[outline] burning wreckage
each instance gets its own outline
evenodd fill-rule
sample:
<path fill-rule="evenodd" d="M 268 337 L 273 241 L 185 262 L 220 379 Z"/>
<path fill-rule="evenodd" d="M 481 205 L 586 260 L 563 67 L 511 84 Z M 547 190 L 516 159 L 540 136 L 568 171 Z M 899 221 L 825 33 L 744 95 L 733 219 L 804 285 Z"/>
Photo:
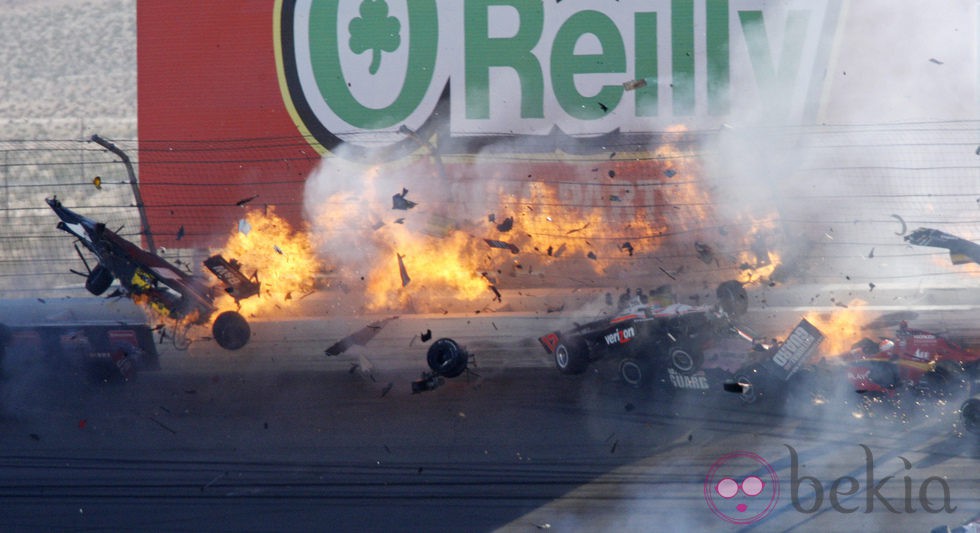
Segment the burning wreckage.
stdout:
<path fill-rule="evenodd" d="M 785 342 L 767 344 L 734 323 L 733 318 L 745 312 L 747 299 L 744 288 L 737 282 L 725 282 L 718 287 L 719 304 L 715 306 L 665 305 L 649 305 L 636 302 L 618 315 L 576 325 L 569 330 L 551 332 L 537 339 L 552 357 L 559 371 L 565 374 L 581 374 L 593 363 L 605 359 L 617 360 L 620 380 L 632 386 L 663 385 L 670 389 L 708 390 L 726 388 L 740 393 L 747 402 L 783 390 L 822 340 L 820 331 L 804 320 L 793 331 Z"/>
<path fill-rule="evenodd" d="M 672 304 L 664 306 L 639 304 L 626 308 L 619 314 L 544 335 L 538 339 L 562 374 L 582 374 L 591 364 L 607 359 L 617 364 L 619 380 L 634 387 L 646 386 L 669 391 L 686 390 L 705 393 L 722 390 L 736 394 L 745 403 L 785 401 L 790 395 L 826 399 L 834 391 L 846 389 L 867 409 L 883 403 L 903 409 L 902 399 L 910 399 L 913 406 L 921 399 L 954 400 L 973 394 L 960 408 L 963 429 L 980 435 L 980 351 L 973 351 L 939 334 L 911 328 L 904 321 L 899 324 L 894 338 L 884 338 L 879 342 L 863 338 L 847 353 L 818 358 L 819 346 L 825 337 L 819 329 L 803 318 L 783 341 L 761 341 L 733 321 L 736 317 L 724 311 L 725 305 L 695 306 Z"/>
<path fill-rule="evenodd" d="M 88 272 L 71 271 L 86 278 L 85 288 L 94 295 L 103 295 L 116 279 L 121 289 L 112 295 L 126 296 L 183 325 L 206 325 L 216 311 L 212 289 L 204 279 L 187 273 L 157 255 L 144 250 L 108 229 L 104 223 L 96 222 L 65 207 L 55 197 L 45 200 L 60 220 L 56 227 L 74 236 L 97 258 L 97 263 L 92 269 L 76 244 L 75 248 Z M 230 261 L 216 254 L 204 261 L 204 265 L 225 285 L 224 290 L 237 301 L 259 294 L 260 285 L 256 275 L 249 277 L 242 273 L 240 265 L 234 260 Z M 215 318 L 212 327 L 213 338 L 223 349 L 236 350 L 247 344 L 251 335 L 250 327 L 244 317 L 236 311 L 224 311 Z"/>

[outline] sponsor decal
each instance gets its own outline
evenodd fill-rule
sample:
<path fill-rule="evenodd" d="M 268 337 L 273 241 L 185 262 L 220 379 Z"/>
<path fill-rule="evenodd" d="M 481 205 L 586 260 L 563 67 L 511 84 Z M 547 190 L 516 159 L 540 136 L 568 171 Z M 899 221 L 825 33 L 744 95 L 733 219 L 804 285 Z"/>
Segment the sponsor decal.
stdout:
<path fill-rule="evenodd" d="M 617 329 L 615 332 L 605 335 L 605 341 L 607 345 L 624 344 L 628 342 L 634 338 L 636 334 L 634 326 L 621 330 Z"/>
<path fill-rule="evenodd" d="M 694 375 L 684 375 L 679 373 L 672 368 L 668 368 L 668 376 L 671 383 L 675 388 L 684 389 L 705 390 L 709 389 L 709 384 L 705 373 L 702 371 Z"/>
<path fill-rule="evenodd" d="M 805 361 L 810 354 L 819 344 L 823 340 L 823 336 L 818 329 L 804 319 L 794 329 L 786 340 L 778 349 L 772 360 L 777 365 L 787 373 L 784 379 L 788 379 Z"/>
<path fill-rule="evenodd" d="M 600 150 L 604 136 L 650 136 L 680 122 L 706 128 L 718 128 L 735 107 L 763 107 L 790 124 L 815 118 L 841 0 L 790 0 L 773 4 L 754 0 L 622 0 L 611 4 L 571 0 L 563 2 L 534 2 L 515 0 L 277 0 L 273 24 L 280 92 L 297 128 L 322 152 L 347 143 L 353 156 L 404 154 L 419 148 L 414 133 L 428 139 L 438 131 L 441 153 L 462 153 L 504 136 L 521 138 L 522 150 Z M 581 137 L 593 140 L 580 146 Z"/>

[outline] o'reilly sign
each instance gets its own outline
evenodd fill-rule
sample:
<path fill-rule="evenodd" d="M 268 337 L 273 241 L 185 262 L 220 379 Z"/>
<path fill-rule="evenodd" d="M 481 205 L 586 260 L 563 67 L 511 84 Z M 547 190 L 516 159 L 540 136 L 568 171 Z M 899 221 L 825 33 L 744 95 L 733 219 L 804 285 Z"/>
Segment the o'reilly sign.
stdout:
<path fill-rule="evenodd" d="M 502 136 L 522 137 L 521 147 L 556 147 L 606 135 L 641 137 L 681 123 L 697 128 L 717 127 L 736 109 L 763 107 L 769 115 L 788 122 L 805 122 L 815 116 L 839 12 L 839 0 L 623 0 L 603 2 L 587 0 L 279 0 L 274 17 L 277 59 L 284 100 L 299 128 L 327 150 L 345 142 L 365 154 L 377 149 L 418 148 L 409 131 L 428 135 L 440 126 L 440 149 L 467 149 Z"/>

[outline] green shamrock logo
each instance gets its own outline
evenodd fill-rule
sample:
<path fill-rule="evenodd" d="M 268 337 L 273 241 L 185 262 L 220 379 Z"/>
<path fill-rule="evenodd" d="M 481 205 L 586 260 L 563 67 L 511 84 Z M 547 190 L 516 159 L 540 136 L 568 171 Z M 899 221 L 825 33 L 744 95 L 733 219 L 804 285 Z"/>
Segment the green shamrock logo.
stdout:
<path fill-rule="evenodd" d="M 349 30 L 351 35 L 349 43 L 351 50 L 358 55 L 368 50 L 372 50 L 372 61 L 369 68 L 371 75 L 375 74 L 380 66 L 382 51 L 392 52 L 400 46 L 400 21 L 395 17 L 388 16 L 388 4 L 383 0 L 364 0 L 361 4 L 359 9 L 360 17 L 352 19 L 349 25 Z"/>

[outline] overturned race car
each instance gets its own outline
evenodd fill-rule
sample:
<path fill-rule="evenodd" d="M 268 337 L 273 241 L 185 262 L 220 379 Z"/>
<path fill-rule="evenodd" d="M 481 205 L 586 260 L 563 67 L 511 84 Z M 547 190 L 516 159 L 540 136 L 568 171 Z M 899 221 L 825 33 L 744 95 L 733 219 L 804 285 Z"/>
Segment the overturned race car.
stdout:
<path fill-rule="evenodd" d="M 551 332 L 538 339 L 546 351 L 553 356 L 557 369 L 564 374 L 580 374 L 586 371 L 590 364 L 603 359 L 619 357 L 619 374 L 626 383 L 637 386 L 649 381 L 653 373 L 668 368 L 677 379 L 690 379 L 703 365 L 706 353 L 731 340 L 745 344 L 750 338 L 733 325 L 727 313 L 716 307 L 675 304 L 664 306 L 638 304 L 628 308 L 618 315 L 576 325 L 569 330 Z"/>

